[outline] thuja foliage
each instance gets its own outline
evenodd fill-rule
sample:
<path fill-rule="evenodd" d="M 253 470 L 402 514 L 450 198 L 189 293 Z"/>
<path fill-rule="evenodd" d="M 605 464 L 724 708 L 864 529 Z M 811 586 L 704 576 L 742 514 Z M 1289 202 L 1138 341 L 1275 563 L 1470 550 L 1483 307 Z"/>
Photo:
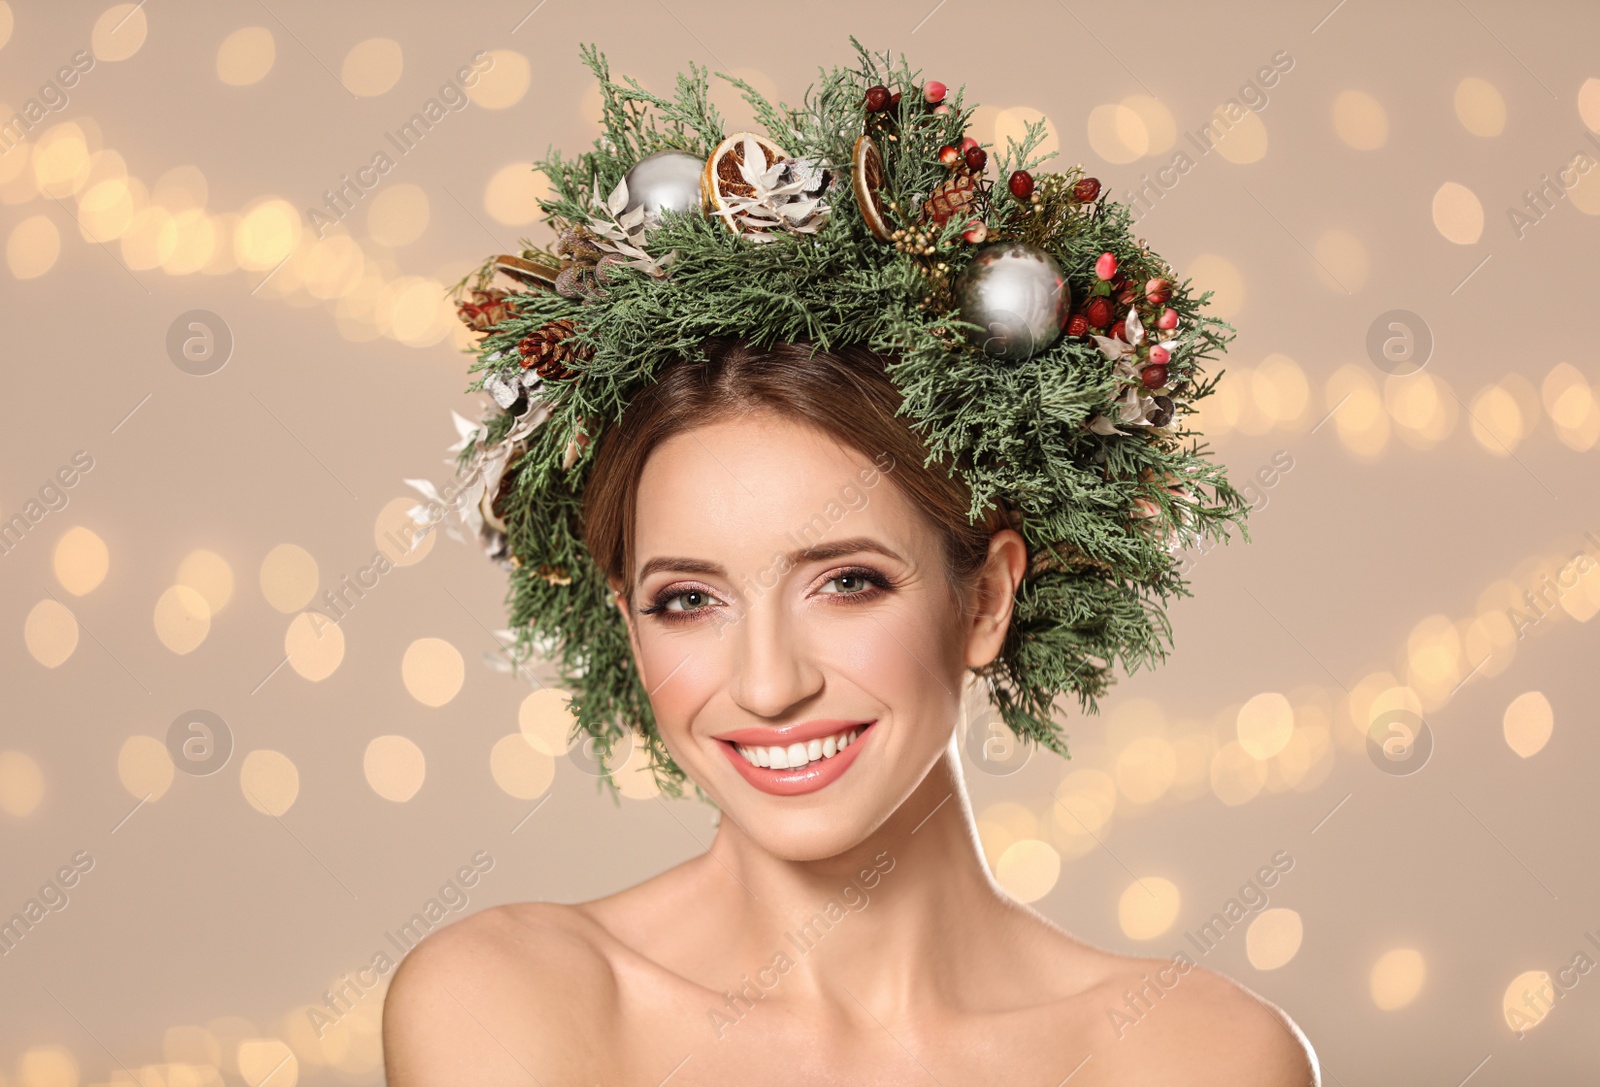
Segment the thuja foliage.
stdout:
<path fill-rule="evenodd" d="M 852 40 L 856 63 L 823 71 L 798 106 L 770 103 L 748 83 L 731 77 L 767 134 L 782 150 L 830 169 L 829 213 L 815 234 L 780 230 L 760 245 L 700 211 L 664 213 L 644 244 L 663 270 L 616 269 L 600 298 L 574 299 L 547 288 L 516 291 L 477 349 L 475 390 L 490 372 L 517 373 L 521 341 L 560 318 L 575 322 L 574 344 L 592 356 L 540 387 L 535 398 L 550 416 L 522 441 L 506 475 L 502 502 L 513 563 L 509 601 L 516 656 L 550 655 L 574 694 L 572 711 L 603 761 L 631 736 L 643 745 L 664 792 L 681 796 L 685 777 L 665 750 L 604 577 L 581 543 L 581 498 L 598 439 L 667 362 L 701 358 L 706 340 L 733 337 L 755 344 L 863 345 L 884 354 L 906 417 L 935 461 L 958 471 L 970 488 L 973 520 L 997 505 L 1011 512 L 1031 555 L 1002 654 L 985 672 L 991 699 L 1015 734 L 1067 756 L 1056 700 L 1069 692 L 1091 713 L 1119 665 L 1128 672 L 1160 662 L 1172 646 L 1166 604 L 1190 590 L 1178 571 L 1175 548 L 1243 526 L 1248 507 L 1183 419 L 1185 411 L 1215 388 L 1203 370 L 1233 336 L 1231 327 L 1204 312 L 1208 301 L 1133 235 L 1128 208 L 1110 199 L 1073 199 L 1082 167 L 1041 175 L 1043 121 L 989 154 L 989 177 L 971 211 L 941 224 L 927 222 L 923 202 L 951 175 L 938 150 L 961 142 L 973 114 L 959 90 L 947 98 L 948 112 L 901 108 L 892 137 L 881 138 L 885 179 L 881 192 L 892 227 L 928 229 L 934 255 L 891 245 L 870 233 L 851 184 L 851 154 L 865 123 L 867 89 L 881 85 L 922 106 L 922 75 Z M 1067 334 L 1023 362 L 996 360 L 972 344 L 951 288 L 976 247 L 960 235 L 980 218 L 990 239 L 1019 239 L 1051 253 L 1067 273 L 1074 303 L 1105 297 L 1120 323 L 1130 303 L 1096 275 L 1096 258 L 1113 253 L 1146 321 L 1168 306 L 1178 317 L 1169 365 L 1172 421 L 1099 433 L 1088 426 L 1125 388 L 1099 338 Z M 709 72 L 692 64 L 669 98 L 650 93 L 629 77 L 614 81 L 604 56 L 590 45 L 580 51 L 602 92 L 603 132 L 591 149 L 569 157 L 552 148 L 535 166 L 551 183 L 541 210 L 557 233 L 604 217 L 606 198 L 640 158 L 666 148 L 707 156 L 729 134 L 709 98 Z M 464 464 L 478 445 L 501 441 L 516 420 L 508 409 L 460 452 Z M 1042 200 L 1017 199 L 1005 182 L 1015 169 L 1037 174 Z M 1164 279 L 1171 295 L 1149 310 L 1141 286 Z M 562 257 L 524 241 L 522 256 L 555 267 Z M 585 436 L 570 467 L 569 443 Z M 543 576 L 555 567 L 571 581 Z"/>

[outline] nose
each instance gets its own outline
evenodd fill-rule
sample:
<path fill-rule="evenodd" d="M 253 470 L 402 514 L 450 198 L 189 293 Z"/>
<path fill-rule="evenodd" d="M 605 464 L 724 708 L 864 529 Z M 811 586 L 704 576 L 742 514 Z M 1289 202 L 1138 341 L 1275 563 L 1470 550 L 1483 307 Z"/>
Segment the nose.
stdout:
<path fill-rule="evenodd" d="M 733 673 L 730 678 L 729 692 L 735 703 L 752 714 L 764 718 L 777 718 L 816 695 L 823 686 L 822 672 L 811 658 L 806 639 L 791 625 L 782 608 L 770 599 L 753 602 L 723 630 L 722 636 L 732 641 Z"/>

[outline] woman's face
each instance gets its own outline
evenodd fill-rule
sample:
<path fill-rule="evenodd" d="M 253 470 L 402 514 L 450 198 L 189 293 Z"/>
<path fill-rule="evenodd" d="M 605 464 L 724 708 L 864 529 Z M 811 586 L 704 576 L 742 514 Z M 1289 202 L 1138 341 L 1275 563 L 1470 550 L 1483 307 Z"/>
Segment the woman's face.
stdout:
<path fill-rule="evenodd" d="M 897 466 L 887 452 L 874 459 L 847 449 L 813 428 L 764 412 L 683 432 L 660 445 L 647 461 L 638 487 L 634 555 L 635 594 L 627 609 L 635 658 L 666 746 L 678 765 L 747 833 L 773 853 L 795 861 L 837 855 L 866 838 L 909 796 L 944 751 L 957 719 L 965 666 L 985 664 L 998 653 L 1022 559 L 1020 536 L 990 546 L 1011 560 L 997 576 L 1008 586 L 988 617 L 963 610 L 947 585 L 939 533 L 893 482 Z"/>

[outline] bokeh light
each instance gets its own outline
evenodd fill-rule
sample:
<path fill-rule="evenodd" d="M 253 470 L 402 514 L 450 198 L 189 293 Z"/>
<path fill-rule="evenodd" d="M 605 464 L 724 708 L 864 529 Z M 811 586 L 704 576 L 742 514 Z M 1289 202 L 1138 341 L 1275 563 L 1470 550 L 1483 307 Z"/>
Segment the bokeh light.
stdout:
<path fill-rule="evenodd" d="M 486 211 L 492 219 L 506 225 L 527 225 L 538 221 L 543 214 L 537 201 L 548 198 L 551 194 L 550 181 L 544 174 L 533 169 L 531 163 L 518 162 L 504 166 L 493 174 L 485 188 L 483 204 Z"/>
<path fill-rule="evenodd" d="M 299 772 L 293 761 L 280 752 L 268 749 L 259 749 L 250 752 L 242 761 L 240 772 L 241 791 L 252 807 L 266 814 L 280 817 L 294 804 L 299 792 Z"/>
<path fill-rule="evenodd" d="M 571 693 L 553 688 L 545 687 L 534 691 L 524 698 L 519 707 L 518 722 L 521 733 L 535 750 L 553 757 L 566 754 L 569 750 L 576 719 L 570 707 Z"/>
<path fill-rule="evenodd" d="M 1498 89 L 1488 81 L 1475 77 L 1466 77 L 1459 82 L 1454 95 L 1454 107 L 1458 120 L 1468 132 L 1481 137 L 1499 136 L 1504 131 L 1506 120 L 1506 103 Z"/>
<path fill-rule="evenodd" d="M 53 571 L 65 590 L 77 596 L 82 596 L 99 586 L 107 575 L 109 564 L 109 550 L 102 538 L 86 527 L 76 526 L 64 533 L 57 543 L 53 557 Z"/>
<path fill-rule="evenodd" d="M 135 54 L 143 45 L 149 31 L 144 3 L 119 3 L 109 8 L 96 20 L 91 33 L 91 48 L 96 58 L 103 61 L 121 61 Z"/>
<path fill-rule="evenodd" d="M 302 677 L 313 682 L 321 682 L 336 671 L 344 659 L 345 641 L 341 627 L 320 611 L 307 611 L 299 614 L 291 621 L 285 633 L 284 648 L 290 667 Z"/>
<path fill-rule="evenodd" d="M 156 601 L 153 618 L 154 625 L 159 641 L 175 654 L 184 655 L 194 651 L 205 641 L 211 626 L 211 611 L 204 596 L 190 586 L 178 584 L 167 588 Z"/>
<path fill-rule="evenodd" d="M 554 759 L 536 749 L 519 732 L 506 735 L 496 742 L 490 753 L 490 767 L 492 776 L 498 786 L 510 796 L 522 799 L 536 799 L 546 792 L 554 778 Z"/>
<path fill-rule="evenodd" d="M 368 745 L 363 756 L 363 772 L 370 787 L 382 798 L 399 803 L 409 801 L 420 789 L 426 777 L 426 759 L 420 747 L 408 738 L 397 735 L 385 735 L 374 738 Z"/>
<path fill-rule="evenodd" d="M 24 818 L 32 814 L 42 800 L 45 790 L 43 773 L 38 763 L 31 756 L 19 751 L 0 751 L 0 810 L 18 818 Z"/>
<path fill-rule="evenodd" d="M 1439 233 L 1448 240 L 1459 245 L 1475 244 L 1481 238 L 1484 222 L 1483 206 L 1477 196 L 1469 187 L 1453 181 L 1447 181 L 1436 190 L 1432 202 L 1432 220 Z"/>
<path fill-rule="evenodd" d="M 286 543 L 275 546 L 265 557 L 260 568 L 259 583 L 264 597 L 273 608 L 285 614 L 299 610 L 309 603 L 316 592 L 319 575 L 317 563 L 311 555 L 298 545 Z"/>
<path fill-rule="evenodd" d="M 1544 748 L 1553 734 L 1553 709 L 1548 699 L 1542 692 L 1536 690 L 1522 693 L 1508 705 L 1503 718 L 1503 732 L 1507 744 L 1516 754 L 1525 759 L 1530 758 Z"/>
<path fill-rule="evenodd" d="M 258 26 L 247 26 L 234 31 L 220 45 L 216 59 L 216 73 L 222 82 L 231 86 L 247 86 L 261 81 L 272 69 L 276 54 L 275 40 L 269 28 Z"/>
<path fill-rule="evenodd" d="M 79 628 L 75 617 L 71 611 L 53 598 L 47 598 L 38 602 L 30 611 L 24 623 L 24 639 L 29 652 L 37 662 L 47 668 L 58 667 L 71 657 L 77 646 L 79 638 Z"/>
<path fill-rule="evenodd" d="M 1151 940 L 1167 932 L 1176 920 L 1181 904 L 1181 897 L 1177 886 L 1168 879 L 1155 876 L 1145 876 L 1128 885 L 1120 896 L 1118 904 L 1118 920 L 1123 933 L 1131 939 Z"/>
<path fill-rule="evenodd" d="M 474 86 L 465 89 L 466 96 L 477 106 L 487 109 L 505 109 L 519 102 L 527 92 L 531 82 L 532 68 L 526 56 L 513 50 L 495 49 L 488 52 L 487 59 L 494 61 L 491 67 L 479 69 L 480 74 Z"/>
<path fill-rule="evenodd" d="M 1333 121 L 1336 134 L 1343 143 L 1356 150 L 1374 150 L 1386 145 L 1389 131 L 1387 112 L 1378 100 L 1364 91 L 1347 90 L 1338 94 L 1333 103 Z"/>
<path fill-rule="evenodd" d="M 463 684 L 465 672 L 463 656 L 456 647 L 444 639 L 433 637 L 415 639 L 404 653 L 401 668 L 402 678 L 407 691 L 422 704 L 433 707 L 443 706 L 452 700 L 459 692 Z"/>
<path fill-rule="evenodd" d="M 47 215 L 37 214 L 21 220 L 12 230 L 7 240 L 6 253 L 7 265 L 13 276 L 20 280 L 41 277 L 54 266 L 60 251 L 60 234 L 53 221 Z"/>
<path fill-rule="evenodd" d="M 1300 949 L 1303 938 L 1303 922 L 1299 912 L 1289 908 L 1273 907 L 1263 911 L 1252 920 L 1246 932 L 1246 952 L 1251 965 L 1261 971 L 1277 970 L 1293 959 Z"/>
<path fill-rule="evenodd" d="M 387 187 L 376 195 L 368 208 L 367 222 L 369 234 L 376 243 L 391 247 L 408 245 L 422 235 L 429 222 L 429 202 L 425 191 L 418 184 L 402 183 Z"/>
<path fill-rule="evenodd" d="M 996 881 L 1012 896 L 1022 903 L 1036 902 L 1051 891 L 1058 881 L 1061 868 L 1061 857 L 1049 843 L 1034 838 L 1027 838 L 1012 843 L 999 857 L 994 870 Z"/>
<path fill-rule="evenodd" d="M 160 800 L 172 783 L 175 770 L 171 756 L 164 744 L 152 736 L 134 735 L 125 740 L 118 754 L 117 769 L 120 782 L 130 795 L 137 799 L 151 801 Z"/>
<path fill-rule="evenodd" d="M 403 51 L 400 43 L 388 38 L 371 38 L 358 43 L 349 50 L 344 58 L 341 74 L 342 83 L 354 94 L 365 97 L 372 97 L 387 93 L 398 81 L 404 69 Z"/>
<path fill-rule="evenodd" d="M 184 585 L 198 592 L 205 600 L 212 616 L 221 611 L 231 600 L 234 588 L 234 578 L 231 566 L 223 557 L 208 549 L 197 549 L 192 551 L 180 562 L 175 580 L 177 584 Z"/>
<path fill-rule="evenodd" d="M 1418 997 L 1426 981 L 1426 965 L 1421 952 L 1410 948 L 1397 948 L 1384 953 L 1371 968 L 1369 982 L 1371 997 L 1380 1010 L 1395 1010 L 1411 1003 Z"/>

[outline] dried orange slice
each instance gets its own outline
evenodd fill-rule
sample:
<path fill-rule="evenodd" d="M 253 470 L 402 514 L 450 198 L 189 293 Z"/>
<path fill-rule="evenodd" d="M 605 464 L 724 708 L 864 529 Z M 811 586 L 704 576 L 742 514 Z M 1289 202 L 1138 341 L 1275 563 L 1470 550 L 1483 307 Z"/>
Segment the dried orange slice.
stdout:
<path fill-rule="evenodd" d="M 747 139 L 753 140 L 763 153 L 766 161 L 760 166 L 763 172 L 777 161 L 791 157 L 769 138 L 755 133 L 739 132 L 727 137 L 716 146 L 707 160 L 701 176 L 701 191 L 702 207 L 708 214 L 723 210 L 727 207 L 726 195 L 749 196 L 755 191 L 744 179 L 741 169 L 744 161 L 744 146 Z M 718 215 L 731 230 L 737 232 L 738 228 L 730 215 Z"/>
<path fill-rule="evenodd" d="M 856 140 L 853 150 L 851 180 L 857 204 L 869 229 L 875 237 L 885 241 L 892 240 L 892 232 L 886 217 L 886 208 L 880 195 L 886 179 L 882 156 L 875 140 L 870 135 L 864 134 Z"/>

